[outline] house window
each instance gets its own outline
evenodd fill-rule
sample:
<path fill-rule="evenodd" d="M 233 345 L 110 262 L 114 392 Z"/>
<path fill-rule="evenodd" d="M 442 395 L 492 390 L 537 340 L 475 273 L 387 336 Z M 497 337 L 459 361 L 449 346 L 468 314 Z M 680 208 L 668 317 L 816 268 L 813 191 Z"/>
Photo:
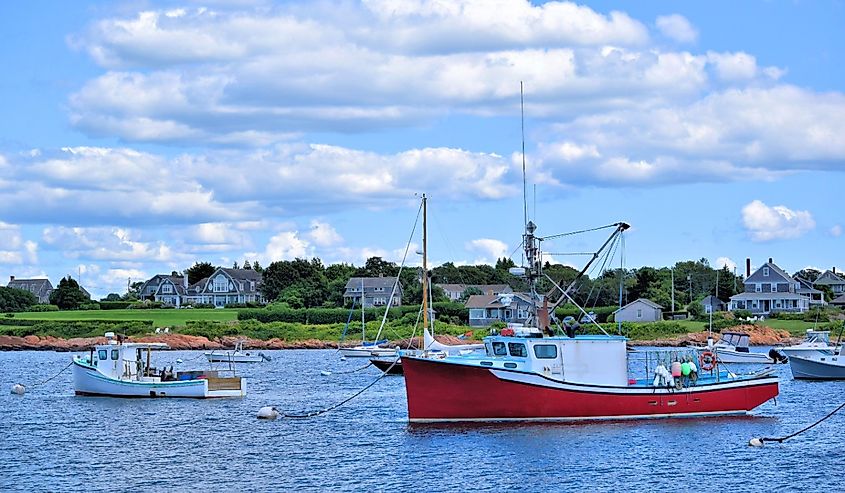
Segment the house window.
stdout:
<path fill-rule="evenodd" d="M 162 292 L 165 293 L 171 293 L 172 291 L 172 285 L 168 284 L 166 284 L 162 286 Z"/>
<path fill-rule="evenodd" d="M 527 319 L 528 317 L 528 310 L 522 307 L 517 310 L 517 319 Z"/>
<path fill-rule="evenodd" d="M 470 309 L 469 312 L 469 318 L 472 319 L 481 319 L 485 318 L 484 314 L 485 310 L 483 309 Z"/>
<path fill-rule="evenodd" d="M 769 269 L 768 267 L 764 267 L 763 270 L 763 275 L 764 277 L 768 277 L 769 275 Z"/>
<path fill-rule="evenodd" d="M 223 276 L 219 276 L 214 279 L 213 284 L 213 292 L 224 292 L 228 291 L 228 284 L 227 279 Z"/>
<path fill-rule="evenodd" d="M 637 309 L 636 316 L 637 319 L 642 318 L 642 309 Z"/>

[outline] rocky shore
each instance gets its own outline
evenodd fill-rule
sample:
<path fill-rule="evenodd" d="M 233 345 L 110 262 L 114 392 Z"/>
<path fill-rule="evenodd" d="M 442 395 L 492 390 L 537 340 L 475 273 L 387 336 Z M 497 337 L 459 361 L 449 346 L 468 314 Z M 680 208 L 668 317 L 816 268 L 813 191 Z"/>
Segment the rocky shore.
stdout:
<path fill-rule="evenodd" d="M 166 343 L 173 350 L 206 350 L 232 348 L 238 340 L 244 340 L 244 348 L 269 350 L 280 349 L 335 349 L 339 344 L 335 341 L 324 341 L 316 339 L 289 341 L 276 338 L 267 340 L 233 337 L 225 337 L 211 341 L 204 337 L 171 333 L 128 338 L 133 342 L 157 342 Z M 8 336 L 0 336 L 0 350 L 86 351 L 96 344 L 102 344 L 106 341 L 105 337 L 64 339 L 47 336 L 43 337 L 31 335 L 26 337 Z M 749 333 L 751 345 L 771 346 L 786 345 L 800 342 L 800 338 L 792 337 L 787 331 L 751 325 L 743 325 L 729 330 Z M 707 331 L 659 339 L 643 341 L 629 341 L 630 346 L 649 346 L 672 347 L 706 344 Z M 465 344 L 478 341 L 470 341 L 451 336 L 437 336 L 437 340 L 445 344 Z M 408 340 L 391 341 L 390 346 L 408 347 Z M 412 349 L 422 344 L 418 336 L 411 344 Z M 347 348 L 356 345 L 356 341 L 350 341 L 341 345 Z M 718 334 L 714 334 L 714 339 L 718 339 Z"/>

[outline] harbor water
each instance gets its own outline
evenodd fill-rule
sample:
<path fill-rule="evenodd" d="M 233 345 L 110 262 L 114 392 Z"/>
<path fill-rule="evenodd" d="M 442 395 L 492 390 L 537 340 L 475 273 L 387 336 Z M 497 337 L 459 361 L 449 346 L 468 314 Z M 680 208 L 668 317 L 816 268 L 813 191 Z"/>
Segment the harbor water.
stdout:
<path fill-rule="evenodd" d="M 118 399 L 73 396 L 71 370 L 21 396 L 8 393 L 13 383 L 33 384 L 47 379 L 68 364 L 71 354 L 50 352 L 0 352 L 0 438 L 0 491 L 406 491 L 773 491 L 840 491 L 845 463 L 844 413 L 785 443 L 756 448 L 746 445 L 752 437 L 786 435 L 816 421 L 845 400 L 845 382 L 792 381 L 788 364 L 776 367 L 781 383 L 779 398 L 760 407 L 749 417 L 574 423 L 443 425 L 408 425 L 403 377 L 386 377 L 362 395 L 330 413 L 312 419 L 264 421 L 255 419 L 258 408 L 273 404 L 284 412 L 304 412 L 325 408 L 356 392 L 380 374 L 372 367 L 350 374 L 335 373 L 365 366 L 366 359 L 341 361 L 334 351 L 292 350 L 267 352 L 273 361 L 237 367 L 248 380 L 248 396 L 242 399 L 204 400 L 180 399 Z M 157 363 L 181 369 L 209 367 L 198 351 L 159 352 Z"/>

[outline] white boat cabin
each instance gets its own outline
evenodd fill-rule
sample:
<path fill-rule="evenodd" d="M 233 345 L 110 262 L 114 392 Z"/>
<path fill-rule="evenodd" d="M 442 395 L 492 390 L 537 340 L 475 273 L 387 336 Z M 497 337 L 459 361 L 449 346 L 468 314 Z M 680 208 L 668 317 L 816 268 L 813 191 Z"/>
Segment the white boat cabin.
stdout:
<path fill-rule="evenodd" d="M 100 373 L 110 378 L 121 380 L 131 380 L 145 382 L 154 382 L 165 381 L 169 378 L 168 373 L 164 368 L 156 369 L 151 364 L 151 352 L 156 349 L 165 349 L 169 346 L 164 343 L 120 343 L 111 338 L 107 344 L 97 345 L 92 348 L 89 360 L 90 364 Z M 175 380 L 175 376 L 171 377 Z"/>
<path fill-rule="evenodd" d="M 480 366 L 528 371 L 566 382 L 602 385 L 623 386 L 628 384 L 628 375 L 626 338 L 619 336 L 592 336 L 586 335 L 573 338 L 559 337 L 526 337 L 492 336 L 484 339 L 486 355 L 481 357 Z"/>

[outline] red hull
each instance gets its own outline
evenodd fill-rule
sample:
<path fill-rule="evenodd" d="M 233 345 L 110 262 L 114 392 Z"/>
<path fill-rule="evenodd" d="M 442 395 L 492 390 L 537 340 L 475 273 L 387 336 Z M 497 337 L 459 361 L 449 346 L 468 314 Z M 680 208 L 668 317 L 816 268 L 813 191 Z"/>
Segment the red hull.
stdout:
<path fill-rule="evenodd" d="M 677 391 L 670 391 L 629 387 L 604 387 L 574 384 L 564 384 L 535 375 L 496 369 L 503 378 L 498 377 L 488 368 L 406 357 L 402 361 L 405 376 L 409 419 L 414 422 L 460 421 L 619 419 L 744 414 L 778 395 L 778 383 L 776 377 L 764 377 L 741 381 L 703 385 Z M 524 380 L 518 382 L 502 378 Z"/>

